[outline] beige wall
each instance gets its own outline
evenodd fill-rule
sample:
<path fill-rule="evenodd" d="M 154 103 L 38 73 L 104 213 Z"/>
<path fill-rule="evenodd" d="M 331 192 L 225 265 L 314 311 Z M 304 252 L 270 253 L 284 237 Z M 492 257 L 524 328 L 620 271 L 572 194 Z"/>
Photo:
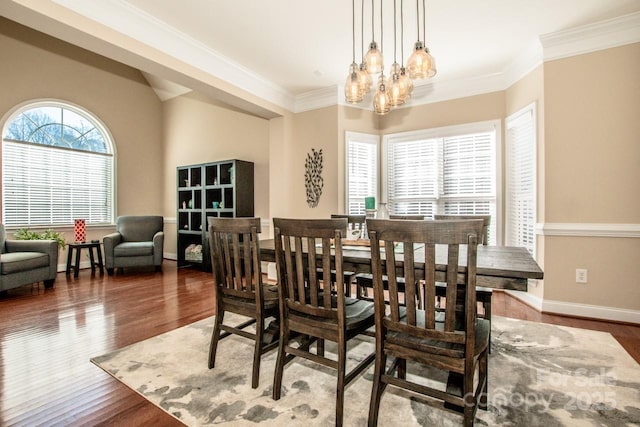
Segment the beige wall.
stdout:
<path fill-rule="evenodd" d="M 254 215 L 267 219 L 269 215 L 269 181 L 270 177 L 269 152 L 269 138 L 270 126 L 267 120 L 231 110 L 203 96 L 193 92 L 167 101 L 163 105 L 163 126 L 165 161 L 164 166 L 164 190 L 162 195 L 164 202 L 164 216 L 175 219 L 176 213 L 176 167 L 229 159 L 238 159 L 254 162 Z M 173 221 L 165 226 L 165 251 L 170 254 L 176 254 L 176 225 Z"/>
<path fill-rule="evenodd" d="M 275 189 L 277 193 L 283 192 L 291 199 L 288 212 L 279 210 L 284 216 L 304 218 L 325 218 L 338 211 L 338 168 L 339 163 L 338 140 L 338 106 L 334 106 L 301 113 L 293 115 L 291 122 L 291 139 L 284 148 L 286 157 L 281 158 L 278 153 L 274 153 L 273 164 L 275 174 L 284 174 L 286 177 L 281 188 Z M 312 148 L 317 151 L 322 149 L 323 161 L 322 175 L 324 182 L 323 191 L 316 209 L 309 207 L 306 201 L 305 176 L 305 161 Z M 283 159 L 288 160 L 288 164 L 284 164 Z"/>
<path fill-rule="evenodd" d="M 545 131 L 545 220 L 549 223 L 587 224 L 592 223 L 619 224 L 640 224 L 640 83 L 640 43 L 629 45 L 545 63 L 544 76 L 545 105 L 544 109 Z M 547 236 L 545 240 L 545 300 L 573 302 L 626 309 L 640 310 L 640 279 L 632 272 L 640 259 L 640 238 L 607 238 Z M 589 271 L 587 284 L 575 284 L 575 268 L 585 268 Z"/>
<path fill-rule="evenodd" d="M 381 134 L 386 134 L 425 129 L 483 121 L 490 120 L 502 120 L 505 116 L 504 91 L 485 94 L 408 108 L 401 108 L 387 115 L 381 117 L 379 126 Z"/>
<path fill-rule="evenodd" d="M 0 17 L 0 51 L 4 57 L 0 70 L 0 116 L 3 126 L 8 114 L 18 105 L 32 100 L 53 99 L 70 102 L 86 109 L 102 120 L 112 135 L 116 148 L 116 215 L 129 214 L 162 214 L 162 167 L 164 155 L 162 146 L 161 103 L 139 71 L 84 50 L 70 45 L 7 20 Z M 100 238 L 112 230 L 90 228 L 88 238 Z M 73 239 L 72 228 L 61 229 L 68 241 Z M 62 251 L 60 258 L 64 263 L 66 253 Z"/>

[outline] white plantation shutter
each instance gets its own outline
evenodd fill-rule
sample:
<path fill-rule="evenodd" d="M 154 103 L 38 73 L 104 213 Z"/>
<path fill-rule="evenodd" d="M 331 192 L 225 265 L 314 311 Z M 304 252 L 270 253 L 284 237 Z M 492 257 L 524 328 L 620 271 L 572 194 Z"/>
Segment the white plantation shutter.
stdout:
<path fill-rule="evenodd" d="M 75 218 L 85 218 L 88 224 L 111 223 L 113 210 L 112 201 L 112 155 L 80 151 L 37 144 L 5 140 L 3 148 L 3 223 L 8 226 L 33 226 L 66 225 L 72 224 Z"/>
<path fill-rule="evenodd" d="M 496 174 L 495 131 L 452 136 L 443 138 L 444 161 L 443 174 L 443 201 L 442 205 L 445 214 L 472 215 L 490 215 L 495 219 L 491 223 L 489 231 L 489 241 L 495 243 L 496 229 L 496 187 Z"/>
<path fill-rule="evenodd" d="M 533 104 L 507 118 L 506 127 L 506 244 L 512 246 L 525 246 L 531 254 L 535 254 L 536 177 L 535 104 Z"/>
<path fill-rule="evenodd" d="M 388 205 L 391 213 L 402 214 L 423 214 L 428 217 L 433 215 L 436 201 L 440 193 L 439 177 L 439 145 L 437 139 L 423 139 L 419 140 L 392 142 L 388 144 L 387 162 L 388 166 L 387 177 Z"/>
<path fill-rule="evenodd" d="M 351 132 L 347 132 L 345 137 L 346 145 L 346 166 L 347 176 L 346 182 L 347 186 L 346 191 L 347 198 L 346 203 L 346 210 L 348 214 L 365 214 L 365 197 L 371 196 L 378 197 L 377 185 L 378 181 L 378 144 L 379 138 L 375 135 L 363 134 Z"/>
<path fill-rule="evenodd" d="M 389 212 L 393 214 L 420 214 L 430 219 L 435 214 L 493 215 L 489 234 L 489 243 L 497 244 L 497 195 L 496 178 L 497 138 L 496 133 L 497 121 L 479 123 L 385 136 L 387 166 L 386 171 L 387 194 Z"/>

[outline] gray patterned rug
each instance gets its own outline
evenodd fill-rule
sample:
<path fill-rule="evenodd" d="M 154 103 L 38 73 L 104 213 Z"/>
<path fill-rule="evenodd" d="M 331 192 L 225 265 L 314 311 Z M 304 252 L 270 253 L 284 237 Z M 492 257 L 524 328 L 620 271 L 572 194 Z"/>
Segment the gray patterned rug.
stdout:
<path fill-rule="evenodd" d="M 208 350 L 213 318 L 209 318 L 93 359 L 92 362 L 176 418 L 190 426 L 221 424 L 232 426 L 261 424 L 267 426 L 334 425 L 336 376 L 334 370 L 297 359 L 285 367 L 282 398 L 276 402 L 271 397 L 274 364 L 277 350 L 263 356 L 260 385 L 256 390 L 250 388 L 252 347 L 249 340 L 233 336 L 224 339 L 219 346 L 216 368 L 207 369 Z M 619 426 L 640 425 L 640 367 L 608 333 L 494 317 L 489 372 L 489 411 L 478 410 L 476 426 Z M 383 394 L 379 426 L 459 426 L 462 416 L 443 407 L 441 403 L 390 387 Z M 346 426 L 366 426 L 371 387 L 372 367 L 349 385 L 344 408 Z M 354 363 L 373 349 L 373 342 L 365 337 L 349 347 L 350 364 Z M 437 371 L 417 372 L 408 365 L 409 375 L 429 376 L 427 382 L 444 384 L 445 376 Z"/>

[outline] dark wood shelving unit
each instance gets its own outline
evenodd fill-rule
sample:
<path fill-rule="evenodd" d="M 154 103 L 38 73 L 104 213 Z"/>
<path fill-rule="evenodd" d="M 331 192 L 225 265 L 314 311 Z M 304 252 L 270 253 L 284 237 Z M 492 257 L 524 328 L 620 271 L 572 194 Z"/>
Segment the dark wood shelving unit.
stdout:
<path fill-rule="evenodd" d="M 207 217 L 254 217 L 254 163 L 240 160 L 227 160 L 223 161 L 177 167 L 177 247 L 178 267 L 192 266 L 207 270 L 211 270 L 207 233 Z M 200 245 L 201 251 L 191 251 Z"/>

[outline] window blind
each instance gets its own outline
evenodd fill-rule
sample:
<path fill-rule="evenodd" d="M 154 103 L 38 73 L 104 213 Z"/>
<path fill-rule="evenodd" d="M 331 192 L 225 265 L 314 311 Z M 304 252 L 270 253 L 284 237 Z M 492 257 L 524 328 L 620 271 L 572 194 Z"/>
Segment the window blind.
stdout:
<path fill-rule="evenodd" d="M 406 134 L 389 135 L 385 138 L 386 144 L 387 168 L 386 175 L 389 212 L 393 214 L 419 214 L 431 219 L 436 214 L 491 215 L 493 219 L 489 232 L 489 243 L 497 244 L 496 224 L 497 200 L 496 175 L 496 133 L 494 123 L 482 123 L 428 130 Z"/>
<path fill-rule="evenodd" d="M 506 243 L 511 246 L 524 246 L 533 256 L 535 252 L 536 171 L 535 140 L 535 115 L 533 105 L 509 117 L 506 122 L 506 169 L 505 173 L 506 189 Z"/>
<path fill-rule="evenodd" d="M 88 224 L 111 223 L 113 216 L 112 193 L 113 162 L 112 155 L 81 151 L 37 144 L 4 140 L 3 149 L 3 221 L 6 226 L 33 226 L 66 225 L 72 224 L 75 218 L 85 218 Z"/>
<path fill-rule="evenodd" d="M 347 201 L 346 211 L 350 214 L 365 214 L 365 197 L 372 196 L 377 196 L 378 170 L 378 137 L 374 135 L 362 134 L 347 132 L 346 139 Z"/>

